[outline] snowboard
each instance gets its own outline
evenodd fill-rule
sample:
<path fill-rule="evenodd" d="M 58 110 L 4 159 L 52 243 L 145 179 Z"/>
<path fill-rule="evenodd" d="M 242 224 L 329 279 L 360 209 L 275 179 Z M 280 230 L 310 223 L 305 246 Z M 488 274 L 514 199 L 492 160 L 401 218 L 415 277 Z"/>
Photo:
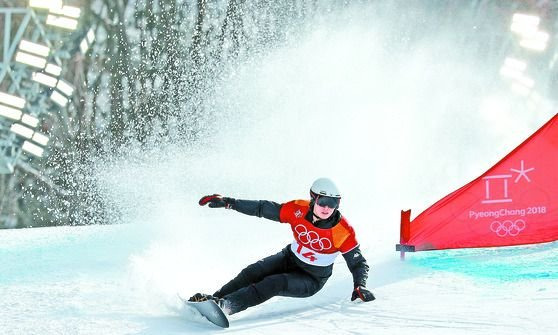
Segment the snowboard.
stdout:
<path fill-rule="evenodd" d="M 229 321 L 227 317 L 220 307 L 212 300 L 205 301 L 201 302 L 191 302 L 181 297 L 180 298 L 188 308 L 192 308 L 194 309 L 212 323 L 220 327 L 225 328 L 229 328 Z"/>

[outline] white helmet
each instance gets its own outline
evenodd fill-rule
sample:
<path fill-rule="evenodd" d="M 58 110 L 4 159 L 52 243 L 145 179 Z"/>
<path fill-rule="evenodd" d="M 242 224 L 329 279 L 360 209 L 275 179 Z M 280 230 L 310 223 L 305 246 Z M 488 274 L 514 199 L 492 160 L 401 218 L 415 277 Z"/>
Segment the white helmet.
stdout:
<path fill-rule="evenodd" d="M 327 178 L 320 178 L 315 180 L 310 189 L 310 193 L 313 200 L 318 196 L 324 196 L 341 199 L 340 193 L 337 187 L 331 179 Z"/>

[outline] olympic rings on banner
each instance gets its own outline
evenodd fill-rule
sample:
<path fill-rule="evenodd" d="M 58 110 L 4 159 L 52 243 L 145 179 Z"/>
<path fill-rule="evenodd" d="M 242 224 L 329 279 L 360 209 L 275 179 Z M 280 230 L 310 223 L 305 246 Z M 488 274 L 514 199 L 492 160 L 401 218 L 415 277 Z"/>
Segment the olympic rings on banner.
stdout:
<path fill-rule="evenodd" d="M 519 219 L 514 221 L 508 220 L 502 222 L 498 221 L 493 221 L 490 226 L 491 231 L 495 232 L 498 236 L 502 237 L 509 236 L 517 236 L 521 231 L 525 229 L 526 225 L 524 220 Z"/>

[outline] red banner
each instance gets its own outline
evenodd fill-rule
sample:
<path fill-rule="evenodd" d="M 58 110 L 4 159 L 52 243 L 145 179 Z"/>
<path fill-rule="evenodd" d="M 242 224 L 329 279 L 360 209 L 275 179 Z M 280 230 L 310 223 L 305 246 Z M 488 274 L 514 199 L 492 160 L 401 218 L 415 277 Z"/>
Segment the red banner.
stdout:
<path fill-rule="evenodd" d="M 494 166 L 481 176 L 440 200 L 410 222 L 408 211 L 402 215 L 400 244 L 398 250 L 415 251 L 460 248 L 489 247 L 538 243 L 558 240 L 558 114 Z"/>

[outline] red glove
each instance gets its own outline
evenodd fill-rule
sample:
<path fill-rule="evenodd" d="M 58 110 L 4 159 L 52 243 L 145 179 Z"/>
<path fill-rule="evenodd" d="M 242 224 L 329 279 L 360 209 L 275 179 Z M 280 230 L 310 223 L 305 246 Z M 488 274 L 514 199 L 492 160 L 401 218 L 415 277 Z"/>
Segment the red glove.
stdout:
<path fill-rule="evenodd" d="M 208 207 L 213 208 L 225 208 L 229 209 L 233 208 L 234 202 L 235 202 L 233 198 L 223 197 L 221 195 L 217 194 L 212 194 L 214 195 L 209 195 L 202 197 L 199 201 L 199 206 L 203 206 L 209 203 Z"/>

